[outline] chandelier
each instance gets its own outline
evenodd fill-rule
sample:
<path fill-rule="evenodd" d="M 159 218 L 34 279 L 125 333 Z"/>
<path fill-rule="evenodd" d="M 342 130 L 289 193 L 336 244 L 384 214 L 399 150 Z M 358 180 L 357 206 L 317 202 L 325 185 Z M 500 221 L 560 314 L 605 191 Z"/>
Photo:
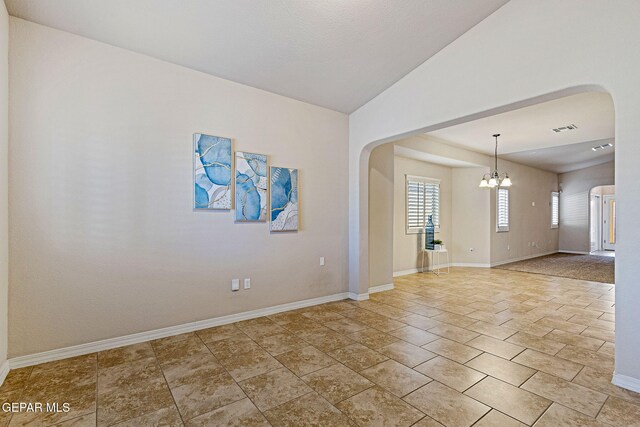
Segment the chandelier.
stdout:
<path fill-rule="evenodd" d="M 495 139 L 495 152 L 494 156 L 495 162 L 495 166 L 494 170 L 490 173 L 485 174 L 480 182 L 479 187 L 484 188 L 506 187 L 510 187 L 512 183 L 506 172 L 502 174 L 498 172 L 498 158 L 497 154 L 498 146 L 498 138 L 501 134 L 494 134 L 493 136 Z"/>

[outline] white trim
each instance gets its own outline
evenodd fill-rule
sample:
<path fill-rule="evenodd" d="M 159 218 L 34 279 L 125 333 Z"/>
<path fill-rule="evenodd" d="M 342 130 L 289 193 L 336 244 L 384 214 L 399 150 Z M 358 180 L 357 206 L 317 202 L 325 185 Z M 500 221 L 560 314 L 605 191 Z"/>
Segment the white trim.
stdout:
<path fill-rule="evenodd" d="M 414 274 L 420 272 L 420 269 L 416 268 L 412 269 L 398 271 L 393 273 L 393 277 L 397 277 L 407 275 Z"/>
<path fill-rule="evenodd" d="M 560 250 L 557 252 L 561 253 L 574 254 L 584 255 L 588 255 L 591 253 L 589 252 L 578 251 L 564 250 Z"/>
<path fill-rule="evenodd" d="M 18 368 L 92 353 L 166 337 L 250 319 L 325 303 L 351 298 L 352 293 L 344 292 L 336 294 L 278 305 L 271 307 L 253 310 L 174 326 L 97 341 L 74 346 L 51 350 L 39 353 L 11 358 L 6 363 L 10 369 Z M 358 300 L 368 299 L 368 294 L 357 295 Z M 0 376 L 5 367 L 0 368 Z"/>
<path fill-rule="evenodd" d="M 357 301 L 364 301 L 369 299 L 369 293 L 359 294 L 357 294 L 353 292 L 349 292 L 348 294 L 348 298 Z"/>
<path fill-rule="evenodd" d="M 551 255 L 559 252 L 557 251 L 551 251 L 549 252 L 529 255 L 510 259 L 496 262 L 495 263 L 491 263 L 491 267 L 499 266 L 501 265 L 525 260 L 539 257 Z"/>
<path fill-rule="evenodd" d="M 450 265 L 453 267 L 460 267 L 479 268 L 490 268 L 491 266 L 490 264 L 482 263 L 455 263 L 455 262 Z"/>
<path fill-rule="evenodd" d="M 1 386 L 4 382 L 10 370 L 10 365 L 8 360 L 5 360 L 0 367 L 0 384 Z"/>
<path fill-rule="evenodd" d="M 392 283 L 388 283 L 390 284 L 386 284 L 374 286 L 369 288 L 369 294 L 385 291 L 392 290 L 394 289 L 394 284 Z"/>
<path fill-rule="evenodd" d="M 637 393 L 640 393 L 640 380 L 635 378 L 619 374 L 614 372 L 612 379 L 612 384 Z"/>

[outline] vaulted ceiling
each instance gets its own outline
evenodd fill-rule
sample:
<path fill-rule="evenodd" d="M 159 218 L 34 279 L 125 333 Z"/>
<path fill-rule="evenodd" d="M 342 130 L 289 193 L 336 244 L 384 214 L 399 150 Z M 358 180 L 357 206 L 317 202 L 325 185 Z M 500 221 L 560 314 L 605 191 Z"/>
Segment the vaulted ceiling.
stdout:
<path fill-rule="evenodd" d="M 506 3 L 506 0 L 203 0 L 5 0 L 10 14 L 14 16 L 144 54 L 230 80 L 342 112 L 352 112 L 387 88 Z"/>

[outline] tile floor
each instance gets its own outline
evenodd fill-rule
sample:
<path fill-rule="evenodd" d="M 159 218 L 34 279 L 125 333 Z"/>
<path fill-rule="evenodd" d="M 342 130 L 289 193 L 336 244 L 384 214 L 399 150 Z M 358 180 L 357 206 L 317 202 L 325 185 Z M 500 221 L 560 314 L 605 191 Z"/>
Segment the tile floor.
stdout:
<path fill-rule="evenodd" d="M 373 294 L 368 302 L 340 301 L 60 361 L 12 371 L 0 389 L 1 402 L 69 402 L 72 411 L 65 413 L 0 415 L 0 425 L 119 426 L 306 426 L 348 426 L 352 425 L 401 426 L 627 426 L 640 426 L 640 395 L 612 385 L 614 341 L 614 290 L 612 285 L 502 270 L 456 268 L 447 276 L 416 274 L 395 279 L 395 290 Z"/>

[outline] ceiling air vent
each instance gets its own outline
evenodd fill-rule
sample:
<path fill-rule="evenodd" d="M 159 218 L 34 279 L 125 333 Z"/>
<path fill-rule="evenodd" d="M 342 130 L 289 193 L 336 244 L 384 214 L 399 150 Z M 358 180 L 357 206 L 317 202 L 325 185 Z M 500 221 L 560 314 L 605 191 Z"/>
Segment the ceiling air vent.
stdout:
<path fill-rule="evenodd" d="M 592 150 L 595 151 L 603 150 L 609 147 L 610 147 L 614 146 L 610 143 L 606 143 L 598 146 L 592 147 Z"/>
<path fill-rule="evenodd" d="M 552 129 L 554 132 L 559 133 L 563 132 L 568 131 L 574 130 L 578 128 L 575 124 L 570 124 L 572 125 L 569 125 Z"/>

